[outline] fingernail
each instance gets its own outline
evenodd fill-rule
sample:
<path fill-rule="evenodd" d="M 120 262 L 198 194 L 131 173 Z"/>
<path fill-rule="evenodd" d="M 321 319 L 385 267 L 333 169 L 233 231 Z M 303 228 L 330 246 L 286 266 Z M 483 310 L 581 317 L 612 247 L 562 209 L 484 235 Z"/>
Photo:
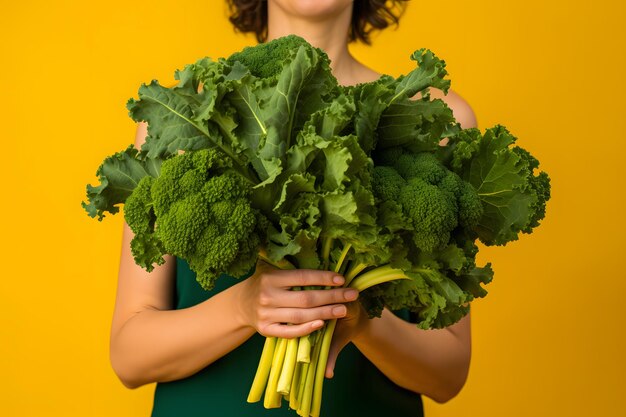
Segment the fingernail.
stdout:
<path fill-rule="evenodd" d="M 332 310 L 332 314 L 335 316 L 340 317 L 345 315 L 346 313 L 346 307 L 344 306 L 335 306 Z"/>
<path fill-rule="evenodd" d="M 351 290 L 346 291 L 344 295 L 347 300 L 352 301 L 357 299 L 358 295 L 358 291 L 353 289 L 349 289 Z"/>
<path fill-rule="evenodd" d="M 313 327 L 311 328 L 319 328 L 323 326 L 324 322 L 320 320 L 316 320 L 318 321 L 314 321 L 311 326 Z"/>
<path fill-rule="evenodd" d="M 344 277 L 340 276 L 336 276 L 333 278 L 333 282 L 336 284 L 340 285 L 344 283 L 345 281 Z"/>

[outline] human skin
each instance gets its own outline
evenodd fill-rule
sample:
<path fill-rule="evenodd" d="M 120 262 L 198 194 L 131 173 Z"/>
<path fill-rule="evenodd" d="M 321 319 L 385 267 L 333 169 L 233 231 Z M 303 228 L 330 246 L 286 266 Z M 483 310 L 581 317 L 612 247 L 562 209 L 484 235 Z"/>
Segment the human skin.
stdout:
<path fill-rule="evenodd" d="M 194 374 L 236 348 L 257 332 L 265 336 L 294 337 L 308 334 L 322 326 L 324 320 L 335 318 L 339 320 L 331 348 L 326 376 L 332 377 L 335 362 L 340 351 L 350 340 L 376 366 L 395 383 L 407 389 L 427 396 L 438 402 L 444 402 L 457 395 L 466 380 L 470 357 L 470 315 L 446 329 L 423 331 L 385 310 L 381 318 L 369 320 L 356 301 L 356 291 L 342 288 L 301 292 L 290 291 L 290 287 L 312 285 L 339 287 L 343 278 L 332 272 L 311 270 L 279 271 L 261 263 L 251 277 L 190 308 L 174 310 L 175 260 L 168 256 L 165 263 L 149 273 L 136 265 L 130 252 L 130 242 L 133 235 L 126 224 L 124 230 L 116 300 L 111 332 L 110 355 L 113 368 L 124 385 L 132 389 L 148 383 L 177 380 Z M 380 75 L 355 60 L 349 53 L 347 36 L 353 2 L 344 0 L 268 0 L 268 34 L 270 40 L 294 32 L 328 53 L 333 73 L 341 84 L 349 85 L 376 80 Z M 472 110 L 460 96 L 433 91 L 432 97 L 441 97 L 451 108 L 463 127 L 476 126 Z M 138 126 L 135 143 L 139 147 L 146 137 L 146 127 L 143 123 Z"/>

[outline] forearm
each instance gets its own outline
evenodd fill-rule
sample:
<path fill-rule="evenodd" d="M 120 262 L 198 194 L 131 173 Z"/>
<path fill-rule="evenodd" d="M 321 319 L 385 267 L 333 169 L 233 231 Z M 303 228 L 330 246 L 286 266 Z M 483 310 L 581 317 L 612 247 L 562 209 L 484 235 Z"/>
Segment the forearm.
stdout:
<path fill-rule="evenodd" d="M 240 283 L 193 307 L 177 310 L 144 309 L 131 316 L 111 337 L 111 361 L 114 369 L 124 384 L 131 388 L 154 382 L 161 382 L 179 379 L 192 375 L 239 346 L 255 333 L 254 328 L 244 324 L 237 309 L 240 292 Z"/>
<path fill-rule="evenodd" d="M 404 388 L 427 396 L 438 402 L 448 401 L 460 391 L 467 377 L 471 352 L 469 334 L 469 315 L 450 328 L 438 330 L 420 330 L 414 325 L 399 318 L 386 309 L 381 318 L 368 320 L 353 342 L 363 354 L 393 382 Z"/>

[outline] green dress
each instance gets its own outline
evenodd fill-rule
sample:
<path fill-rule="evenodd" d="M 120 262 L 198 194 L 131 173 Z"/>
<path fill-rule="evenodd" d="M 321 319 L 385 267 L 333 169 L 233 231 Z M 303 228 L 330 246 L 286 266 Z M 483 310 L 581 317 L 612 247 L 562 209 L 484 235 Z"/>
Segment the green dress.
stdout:
<path fill-rule="evenodd" d="M 294 410 L 289 410 L 285 401 L 280 409 L 264 410 L 262 402 L 250 404 L 245 401 L 255 373 L 263 346 L 264 338 L 256 334 L 236 349 L 196 374 L 181 380 L 156 384 L 152 417 L 229 417 L 233 416 L 298 417 Z M 334 378 L 325 380 L 321 413 L 322 417 L 379 417 L 383 416 L 404 417 L 415 417 L 424 416 L 421 397 L 394 384 L 363 356 L 353 344 L 348 344 L 340 354 L 336 366 Z M 208 292 L 202 289 L 196 281 L 195 276 L 185 261 L 177 258 L 176 277 L 176 309 L 182 309 L 198 304 L 238 282 L 235 278 L 224 275 L 218 279 L 214 290 Z"/>

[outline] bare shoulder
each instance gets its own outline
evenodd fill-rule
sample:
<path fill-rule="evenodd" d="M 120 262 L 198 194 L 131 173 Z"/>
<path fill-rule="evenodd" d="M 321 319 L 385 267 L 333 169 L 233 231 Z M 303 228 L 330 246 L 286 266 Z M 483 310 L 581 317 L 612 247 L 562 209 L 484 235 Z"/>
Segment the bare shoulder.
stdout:
<path fill-rule="evenodd" d="M 457 93 L 449 89 L 447 96 L 441 90 L 433 88 L 431 91 L 431 98 L 438 98 L 444 101 L 451 109 L 455 118 L 460 124 L 462 128 L 466 128 L 477 127 L 477 122 L 475 114 L 468 102 L 461 96 Z"/>

